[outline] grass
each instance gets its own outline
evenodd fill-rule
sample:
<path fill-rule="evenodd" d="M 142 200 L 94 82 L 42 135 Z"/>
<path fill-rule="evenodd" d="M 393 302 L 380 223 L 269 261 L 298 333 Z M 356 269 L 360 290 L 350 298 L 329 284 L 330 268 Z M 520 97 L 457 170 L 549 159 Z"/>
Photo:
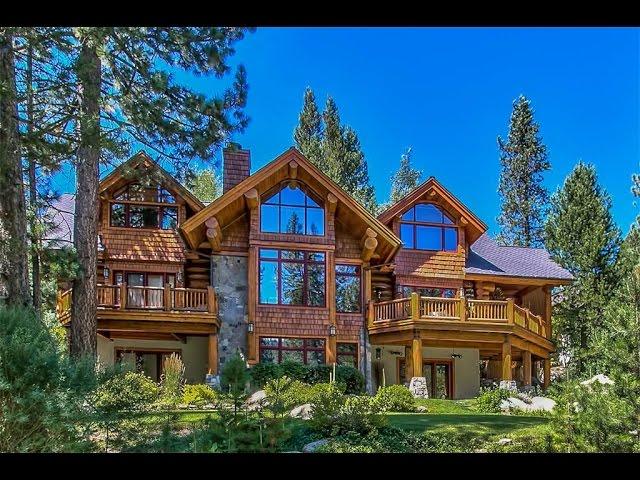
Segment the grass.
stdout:
<path fill-rule="evenodd" d="M 427 407 L 428 413 L 439 414 L 472 414 L 477 413 L 474 408 L 474 400 L 457 400 L 435 399 L 417 399 L 416 402 L 419 406 Z"/>

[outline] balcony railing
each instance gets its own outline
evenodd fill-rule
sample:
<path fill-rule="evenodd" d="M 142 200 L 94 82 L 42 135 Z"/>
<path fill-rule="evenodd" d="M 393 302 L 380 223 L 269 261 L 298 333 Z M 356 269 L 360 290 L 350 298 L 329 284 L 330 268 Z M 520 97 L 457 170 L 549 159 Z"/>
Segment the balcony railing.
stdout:
<path fill-rule="evenodd" d="M 549 331 L 546 322 L 539 316 L 526 309 L 516 305 L 512 299 L 502 301 L 498 300 L 480 300 L 461 298 L 420 297 L 415 293 L 409 298 L 399 299 L 370 304 L 368 315 L 368 324 L 370 328 L 380 325 L 407 320 L 441 322 L 464 322 L 468 323 L 517 325 L 548 339 Z"/>
<path fill-rule="evenodd" d="M 168 284 L 163 287 L 153 287 L 131 286 L 125 283 L 118 285 L 97 285 L 97 309 L 126 310 L 176 311 L 187 312 L 198 312 L 217 313 L 217 299 L 213 287 L 205 289 L 181 288 L 172 287 Z M 59 294 L 57 299 L 56 310 L 59 319 L 63 321 L 69 318 L 71 308 L 72 290 L 70 289 Z"/>

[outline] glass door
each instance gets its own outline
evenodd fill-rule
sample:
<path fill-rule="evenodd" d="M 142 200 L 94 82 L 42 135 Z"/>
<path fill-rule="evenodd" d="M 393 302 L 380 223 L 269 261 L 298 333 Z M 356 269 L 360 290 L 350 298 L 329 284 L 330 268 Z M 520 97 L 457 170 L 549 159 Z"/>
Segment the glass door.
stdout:
<path fill-rule="evenodd" d="M 147 274 L 147 287 L 154 287 L 146 291 L 147 299 L 147 307 L 154 308 L 163 308 L 163 301 L 164 293 L 162 289 L 164 280 L 164 274 Z"/>
<path fill-rule="evenodd" d="M 423 376 L 425 377 L 430 398 L 448 399 L 452 399 L 454 394 L 453 375 L 453 370 L 454 364 L 452 360 L 427 359 L 423 361 Z M 406 360 L 402 358 L 398 360 L 398 384 L 407 384 L 411 379 L 406 377 Z"/>

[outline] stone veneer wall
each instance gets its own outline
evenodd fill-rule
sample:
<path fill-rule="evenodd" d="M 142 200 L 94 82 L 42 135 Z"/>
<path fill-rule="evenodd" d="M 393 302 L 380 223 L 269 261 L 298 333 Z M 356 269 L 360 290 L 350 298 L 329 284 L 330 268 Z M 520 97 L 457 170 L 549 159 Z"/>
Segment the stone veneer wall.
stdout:
<path fill-rule="evenodd" d="M 220 330 L 218 336 L 218 372 L 226 362 L 239 348 L 246 359 L 247 347 L 247 317 L 248 313 L 247 304 L 248 283 L 247 258 L 242 256 L 220 255 L 211 255 L 211 283 L 217 294 L 219 310 Z"/>

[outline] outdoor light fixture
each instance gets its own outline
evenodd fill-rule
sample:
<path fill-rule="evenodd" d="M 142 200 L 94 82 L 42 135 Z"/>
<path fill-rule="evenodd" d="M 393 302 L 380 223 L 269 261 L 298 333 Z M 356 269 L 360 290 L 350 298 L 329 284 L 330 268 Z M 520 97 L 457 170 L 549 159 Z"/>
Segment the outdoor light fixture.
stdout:
<path fill-rule="evenodd" d="M 183 277 L 182 270 L 178 270 L 176 274 L 176 279 L 177 283 L 182 284 L 183 280 Z"/>
<path fill-rule="evenodd" d="M 376 360 L 382 359 L 381 358 L 382 349 L 378 347 L 375 351 L 375 356 Z"/>
<path fill-rule="evenodd" d="M 110 271 L 108 267 L 105 266 L 103 269 L 103 277 L 106 279 L 108 279 L 110 275 Z"/>
<path fill-rule="evenodd" d="M 332 336 L 336 336 L 336 326 L 332 324 L 332 325 L 329 326 L 329 335 Z"/>
<path fill-rule="evenodd" d="M 254 331 L 254 323 L 250 322 L 247 325 L 247 329 L 248 333 L 253 333 Z"/>
<path fill-rule="evenodd" d="M 456 359 L 462 358 L 462 354 L 455 353 L 455 349 L 453 349 L 451 354 L 451 358 Z"/>

